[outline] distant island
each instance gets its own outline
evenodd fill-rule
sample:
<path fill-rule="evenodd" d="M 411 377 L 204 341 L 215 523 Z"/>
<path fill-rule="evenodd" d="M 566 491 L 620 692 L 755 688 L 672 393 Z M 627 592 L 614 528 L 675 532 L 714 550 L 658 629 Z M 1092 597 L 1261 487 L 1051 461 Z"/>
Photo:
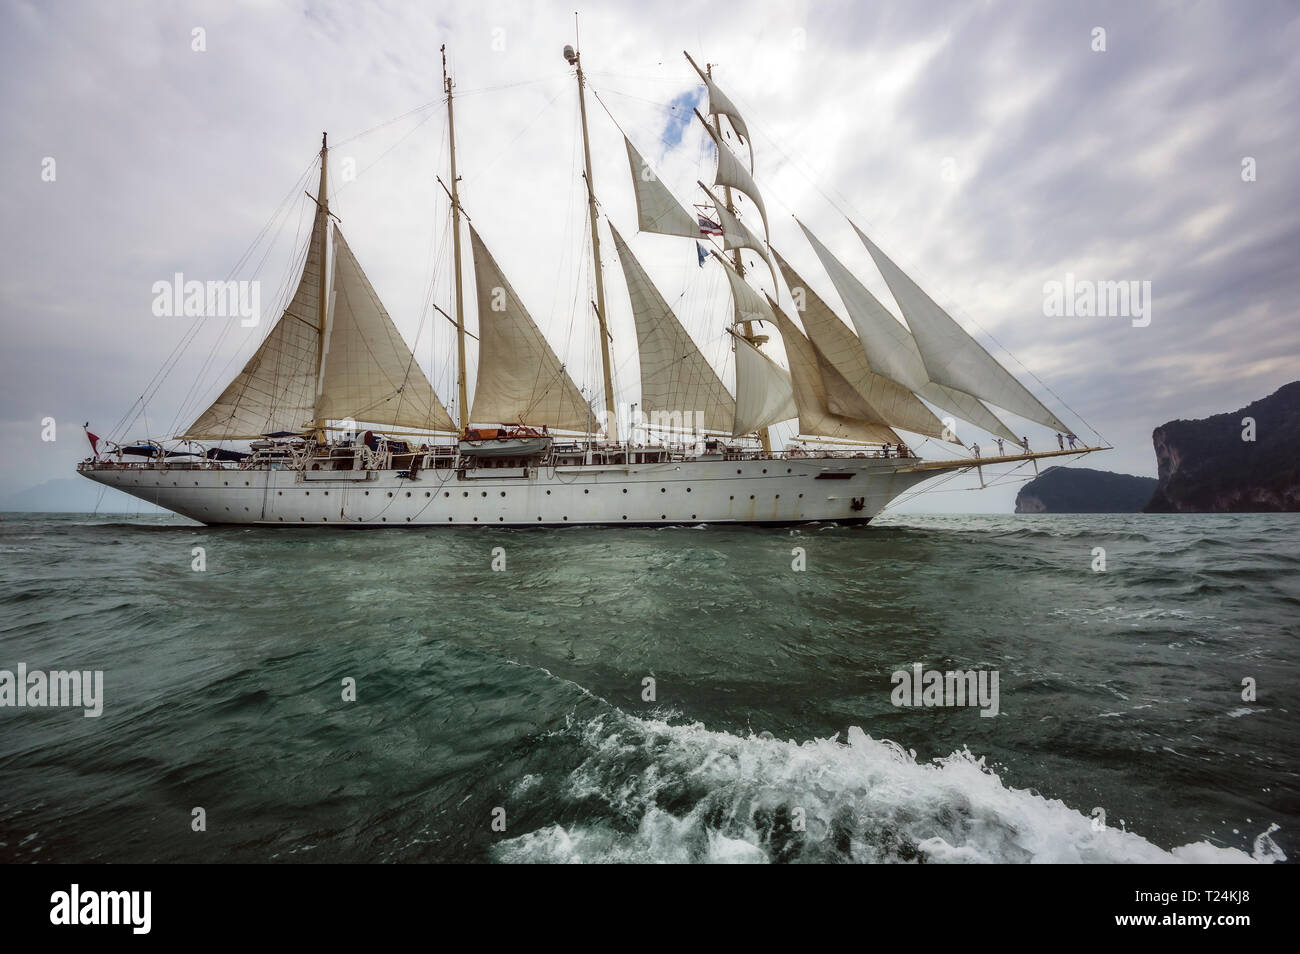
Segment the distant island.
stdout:
<path fill-rule="evenodd" d="M 1157 479 L 1091 469 L 1053 466 L 1020 488 L 1015 501 L 1015 512 L 1028 514 L 1051 513 L 1141 513 L 1157 487 Z"/>
<path fill-rule="evenodd" d="M 1146 508 L 1147 512 L 1275 512 L 1300 510 L 1300 380 L 1235 412 L 1220 414 L 1199 420 L 1175 420 L 1155 429 L 1153 436 L 1160 484 Z"/>

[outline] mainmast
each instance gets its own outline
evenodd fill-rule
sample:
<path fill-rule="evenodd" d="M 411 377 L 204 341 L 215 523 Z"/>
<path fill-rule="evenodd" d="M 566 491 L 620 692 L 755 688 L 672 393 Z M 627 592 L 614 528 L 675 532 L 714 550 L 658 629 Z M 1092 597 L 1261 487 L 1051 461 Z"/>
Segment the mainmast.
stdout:
<path fill-rule="evenodd" d="M 565 45 L 564 54 L 567 61 L 576 68 L 585 163 L 585 177 L 588 190 L 589 217 L 595 278 L 596 298 L 595 304 L 600 334 L 605 396 L 606 417 L 605 436 L 618 439 L 618 425 L 615 406 L 610 351 L 610 335 L 608 329 L 602 266 L 601 267 L 596 199 L 595 195 L 585 101 L 584 77 L 579 54 L 573 47 Z"/>
<path fill-rule="evenodd" d="M 318 403 L 324 370 L 325 353 L 327 336 L 328 305 L 327 292 L 328 287 L 326 266 L 327 258 L 328 233 L 330 225 L 327 186 L 327 172 L 328 158 L 327 133 L 323 132 L 320 156 L 320 176 L 317 199 L 322 225 L 319 242 L 318 253 L 320 276 L 317 316 L 319 333 L 317 340 L 317 399 Z M 327 420 L 317 417 L 314 422 L 315 439 L 319 442 L 325 442 L 327 435 Z"/>
<path fill-rule="evenodd" d="M 444 87 L 447 99 L 449 140 L 453 245 L 456 325 L 457 332 L 458 418 L 460 434 L 464 435 L 469 425 L 469 408 L 467 394 L 466 334 L 464 318 L 460 214 L 461 210 L 459 200 L 454 127 L 452 81 L 447 72 L 445 49 L 445 44 L 441 47 Z"/>

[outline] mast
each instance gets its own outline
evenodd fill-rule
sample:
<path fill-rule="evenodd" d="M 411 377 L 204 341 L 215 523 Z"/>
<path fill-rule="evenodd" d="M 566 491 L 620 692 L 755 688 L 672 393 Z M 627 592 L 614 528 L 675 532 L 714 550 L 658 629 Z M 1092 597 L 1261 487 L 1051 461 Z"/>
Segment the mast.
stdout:
<path fill-rule="evenodd" d="M 580 62 L 580 54 L 567 44 L 564 50 L 565 59 L 576 68 L 585 164 L 585 177 L 588 190 L 589 217 L 596 292 L 596 309 L 600 335 L 605 397 L 606 417 L 605 436 L 618 439 L 618 425 L 615 407 L 608 329 L 602 266 L 600 258 L 600 243 L 598 231 L 597 206 L 595 194 L 585 101 L 584 76 Z"/>
<path fill-rule="evenodd" d="M 752 321 L 746 320 L 741 322 L 744 339 L 757 349 L 758 343 L 755 338 Z M 743 278 L 745 273 L 740 246 L 733 250 L 733 263 L 737 274 Z M 771 453 L 771 447 L 769 429 L 764 427 L 757 431 L 764 453 Z M 736 211 L 731 186 L 724 186 L 724 195 L 727 211 L 734 216 Z M 712 126 L 718 138 L 718 149 L 722 148 L 722 132 L 720 115 L 715 113 L 712 118 Z M 711 80 L 712 74 L 712 64 L 706 63 L 706 74 Z"/>
<path fill-rule="evenodd" d="M 447 99 L 451 185 L 450 192 L 452 213 L 455 303 L 457 338 L 458 422 L 461 435 L 465 433 L 469 425 L 469 409 L 467 393 L 466 335 L 464 317 L 460 213 L 454 127 L 452 81 L 447 72 L 445 44 L 441 47 L 444 87 Z"/>
<path fill-rule="evenodd" d="M 327 188 L 327 133 L 323 132 L 320 156 L 320 176 L 317 203 L 321 211 L 322 226 L 318 251 L 320 274 L 317 317 L 319 332 L 317 342 L 317 401 L 319 398 L 324 369 L 328 314 L 326 258 L 330 223 Z M 325 441 L 327 420 L 317 417 L 314 421 L 315 438 L 319 442 Z"/>

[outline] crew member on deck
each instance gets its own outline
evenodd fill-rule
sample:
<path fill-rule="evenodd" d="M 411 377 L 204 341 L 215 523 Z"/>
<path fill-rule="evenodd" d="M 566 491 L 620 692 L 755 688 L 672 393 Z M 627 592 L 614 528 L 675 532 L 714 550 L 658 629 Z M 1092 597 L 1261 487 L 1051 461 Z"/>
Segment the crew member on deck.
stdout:
<path fill-rule="evenodd" d="M 980 457 L 980 449 L 978 443 L 971 444 L 973 455 L 976 459 Z"/>
<path fill-rule="evenodd" d="M 1069 433 L 1066 437 L 1069 444 L 1070 449 L 1075 449 L 1075 444 L 1077 437 L 1073 433 Z"/>
<path fill-rule="evenodd" d="M 1065 449 L 1063 434 L 1059 433 L 1059 431 L 1056 435 L 1056 440 L 1057 438 L 1059 449 Z"/>
<path fill-rule="evenodd" d="M 1026 453 L 1030 453 L 1030 448 L 1029 441 L 1026 435 L 1021 438 L 1021 443 Z"/>
<path fill-rule="evenodd" d="M 998 451 L 998 456 L 1005 456 L 1004 444 L 1004 440 L 999 437 L 994 439 L 997 445 Z"/>

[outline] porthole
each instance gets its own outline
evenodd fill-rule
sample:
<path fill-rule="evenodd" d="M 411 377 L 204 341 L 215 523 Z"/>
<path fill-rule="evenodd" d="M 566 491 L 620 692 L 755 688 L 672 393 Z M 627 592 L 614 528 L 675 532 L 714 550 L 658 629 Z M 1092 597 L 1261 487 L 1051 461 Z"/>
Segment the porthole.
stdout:
<path fill-rule="evenodd" d="M 666 514 L 661 514 L 661 519 L 666 519 Z"/>
<path fill-rule="evenodd" d="M 466 491 L 467 492 L 463 492 L 463 497 L 466 498 L 468 497 L 468 492 Z"/>
<path fill-rule="evenodd" d="M 589 494 L 589 489 L 584 489 L 584 494 Z"/>
<path fill-rule="evenodd" d="M 504 518 L 503 517 L 499 517 L 499 522 L 503 522 Z"/>
<path fill-rule="evenodd" d="M 444 492 L 444 498 L 449 498 L 449 492 Z"/>
<path fill-rule="evenodd" d="M 623 494 L 627 494 L 628 492 L 629 491 L 625 488 L 623 488 L 622 492 Z"/>
<path fill-rule="evenodd" d="M 406 491 L 406 497 L 409 498 L 413 495 L 412 494 L 410 491 Z"/>
<path fill-rule="evenodd" d="M 661 493 L 666 493 L 666 488 L 661 488 Z"/>
<path fill-rule="evenodd" d="M 548 489 L 546 492 L 547 495 L 551 495 L 551 491 Z"/>
<path fill-rule="evenodd" d="M 750 500 L 754 500 L 755 498 L 755 497 L 752 493 L 749 497 Z"/>
<path fill-rule="evenodd" d="M 390 490 L 390 492 L 387 492 L 387 496 L 390 498 L 394 495 L 393 494 Z"/>
<path fill-rule="evenodd" d="M 283 495 L 283 491 L 277 491 L 277 495 Z"/>
<path fill-rule="evenodd" d="M 766 468 L 763 468 L 762 471 L 763 474 L 765 474 L 768 472 Z"/>
<path fill-rule="evenodd" d="M 691 492 L 691 488 L 687 486 L 686 490 L 687 494 Z"/>
<path fill-rule="evenodd" d="M 499 493 L 502 498 L 506 497 L 506 492 L 503 491 Z"/>
<path fill-rule="evenodd" d="M 691 517 L 692 520 L 697 519 L 697 518 L 696 514 L 692 514 Z"/>
<path fill-rule="evenodd" d="M 624 520 L 628 520 L 627 515 L 623 515 L 622 518 Z"/>
<path fill-rule="evenodd" d="M 427 491 L 425 493 L 426 498 L 427 498 L 431 497 L 431 493 Z"/>
<path fill-rule="evenodd" d="M 787 468 L 787 474 L 793 473 L 791 468 Z"/>
<path fill-rule="evenodd" d="M 780 495 L 776 493 L 775 498 L 776 499 L 780 500 Z"/>
<path fill-rule="evenodd" d="M 732 495 L 728 498 L 733 501 L 734 501 L 735 498 L 734 495 Z"/>
<path fill-rule="evenodd" d="M 742 473 L 741 469 L 737 469 L 737 471 L 736 471 L 738 475 Z"/>
<path fill-rule="evenodd" d="M 306 495 L 310 495 L 310 491 L 305 491 L 304 493 L 306 497 Z"/>

